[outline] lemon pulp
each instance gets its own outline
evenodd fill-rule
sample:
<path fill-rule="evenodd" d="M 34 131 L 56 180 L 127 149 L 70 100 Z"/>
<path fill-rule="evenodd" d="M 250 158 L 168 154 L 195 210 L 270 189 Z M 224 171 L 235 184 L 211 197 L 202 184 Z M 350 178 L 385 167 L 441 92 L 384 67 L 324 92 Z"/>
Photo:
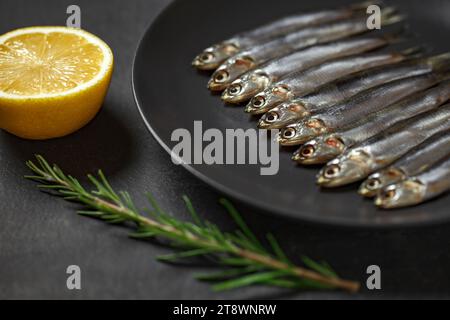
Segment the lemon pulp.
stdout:
<path fill-rule="evenodd" d="M 0 127 L 21 137 L 35 139 L 44 139 L 62 136 L 70 133 L 80 128 L 93 118 L 101 106 L 109 84 L 112 70 L 113 60 L 111 50 L 103 41 L 88 32 L 77 29 L 61 27 L 33 27 L 13 31 L 0 37 Z"/>

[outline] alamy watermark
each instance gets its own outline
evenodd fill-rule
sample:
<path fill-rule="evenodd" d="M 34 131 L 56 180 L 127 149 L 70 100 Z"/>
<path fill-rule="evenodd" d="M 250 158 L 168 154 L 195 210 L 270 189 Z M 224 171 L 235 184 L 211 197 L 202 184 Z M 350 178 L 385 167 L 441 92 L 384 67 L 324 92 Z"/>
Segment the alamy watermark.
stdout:
<path fill-rule="evenodd" d="M 69 15 L 66 21 L 66 26 L 68 27 L 77 28 L 81 28 L 81 8 L 77 5 L 69 5 L 66 10 L 66 13 Z"/>
<path fill-rule="evenodd" d="M 66 270 L 66 274 L 70 275 L 67 277 L 66 284 L 67 289 L 72 290 L 81 290 L 81 268 L 77 265 L 69 265 Z"/>
<path fill-rule="evenodd" d="M 367 8 L 366 13 L 370 15 L 367 20 L 366 24 L 368 29 L 370 30 L 377 29 L 377 30 L 381 29 L 381 10 L 379 6 L 377 5 L 369 5 Z"/>
<path fill-rule="evenodd" d="M 367 267 L 366 272 L 369 276 L 366 281 L 366 287 L 370 290 L 381 290 L 381 268 L 377 265 L 371 265 Z"/>
<path fill-rule="evenodd" d="M 226 129 L 225 132 L 214 128 L 209 128 L 203 132 L 203 128 L 202 121 L 194 121 L 194 125 L 193 136 L 189 130 L 182 128 L 177 129 L 172 132 L 171 141 L 178 143 L 171 149 L 171 155 L 172 161 L 176 164 L 202 164 L 211 165 L 215 164 L 222 165 L 242 164 L 261 165 L 260 172 L 261 175 L 274 175 L 278 173 L 279 169 L 279 145 L 275 138 L 278 134 L 278 130 L 236 129 Z"/>

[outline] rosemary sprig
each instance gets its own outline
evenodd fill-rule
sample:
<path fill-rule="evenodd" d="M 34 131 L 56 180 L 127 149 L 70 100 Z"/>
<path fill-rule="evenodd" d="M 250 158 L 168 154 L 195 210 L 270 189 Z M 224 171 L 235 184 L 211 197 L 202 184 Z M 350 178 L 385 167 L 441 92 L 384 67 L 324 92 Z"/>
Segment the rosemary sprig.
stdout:
<path fill-rule="evenodd" d="M 35 174 L 25 177 L 39 182 L 38 187 L 60 196 L 67 200 L 76 202 L 85 206 L 85 210 L 79 211 L 79 214 L 97 218 L 113 224 L 124 223 L 132 223 L 136 230 L 130 236 L 137 238 L 157 238 L 161 240 L 168 240 L 168 245 L 178 251 L 157 258 L 163 261 L 175 261 L 182 258 L 203 257 L 211 257 L 224 270 L 214 273 L 197 275 L 196 279 L 215 282 L 213 290 L 228 290 L 250 285 L 259 284 L 295 289 L 341 289 L 353 292 L 359 290 L 359 283 L 340 279 L 328 264 L 315 262 L 304 256 L 302 260 L 304 266 L 296 266 L 286 256 L 273 235 L 267 235 L 267 241 L 271 247 L 270 251 L 266 249 L 252 232 L 231 203 L 225 199 L 220 199 L 220 203 L 224 206 L 236 223 L 239 229 L 231 233 L 222 232 L 217 226 L 207 221 L 202 221 L 196 212 L 189 198 L 183 197 L 187 208 L 192 216 L 193 222 L 182 221 L 164 212 L 149 194 L 148 199 L 152 207 L 147 216 L 140 213 L 127 192 L 116 193 L 110 185 L 102 172 L 98 171 L 98 176 L 88 175 L 90 181 L 96 189 L 89 192 L 73 177 L 64 173 L 58 166 L 49 164 L 42 156 L 36 155 L 37 164 L 28 160 L 27 165 Z"/>

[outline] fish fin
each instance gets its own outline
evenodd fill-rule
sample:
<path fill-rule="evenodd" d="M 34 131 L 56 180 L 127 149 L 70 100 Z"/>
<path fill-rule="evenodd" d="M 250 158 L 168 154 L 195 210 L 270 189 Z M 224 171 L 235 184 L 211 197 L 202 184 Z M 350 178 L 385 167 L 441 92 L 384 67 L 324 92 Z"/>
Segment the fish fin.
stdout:
<path fill-rule="evenodd" d="M 450 52 L 446 52 L 448 53 L 441 54 L 427 58 L 425 59 L 428 64 L 430 65 L 434 72 L 435 71 L 449 71 L 450 69 Z"/>
<path fill-rule="evenodd" d="M 427 50 L 425 47 L 421 46 L 416 46 L 414 47 L 408 48 L 401 51 L 400 50 L 400 54 L 407 58 L 408 60 L 413 59 L 415 59 L 421 57 Z"/>
<path fill-rule="evenodd" d="M 388 6 L 386 7 L 381 9 L 381 15 L 382 17 L 386 17 L 392 15 L 398 14 L 399 10 L 394 6 Z"/>
<path fill-rule="evenodd" d="M 406 16 L 401 14 L 398 14 L 390 16 L 383 18 L 382 17 L 381 24 L 383 27 L 405 21 L 406 17 Z"/>
<path fill-rule="evenodd" d="M 403 14 L 399 14 L 397 8 L 391 6 L 383 9 L 382 8 L 381 15 L 381 24 L 382 26 L 386 26 L 401 22 L 405 20 L 407 16 Z"/>

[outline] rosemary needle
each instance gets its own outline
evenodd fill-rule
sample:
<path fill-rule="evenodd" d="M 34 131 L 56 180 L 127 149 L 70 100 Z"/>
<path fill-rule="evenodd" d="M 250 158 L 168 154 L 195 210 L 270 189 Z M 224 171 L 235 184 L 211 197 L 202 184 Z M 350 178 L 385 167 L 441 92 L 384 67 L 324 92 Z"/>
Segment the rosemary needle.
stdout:
<path fill-rule="evenodd" d="M 232 204 L 225 199 L 220 199 L 220 203 L 224 206 L 238 226 L 238 230 L 231 233 L 222 232 L 215 224 L 201 220 L 188 197 L 183 198 L 194 222 L 182 221 L 164 212 L 150 194 L 148 197 L 151 207 L 147 215 L 143 215 L 135 206 L 128 192 L 115 192 L 101 170 L 97 176 L 88 175 L 89 180 L 96 189 L 88 192 L 74 177 L 67 175 L 56 165 L 50 165 L 42 156 L 36 155 L 36 163 L 28 160 L 27 165 L 35 174 L 25 178 L 39 182 L 38 187 L 60 196 L 67 200 L 78 202 L 86 207 L 79 214 L 100 219 L 110 223 L 133 223 L 135 230 L 130 235 L 137 238 L 155 238 L 169 240 L 167 244 L 177 251 L 157 258 L 162 261 L 175 261 L 179 259 L 197 257 L 214 257 L 213 261 L 222 268 L 220 272 L 198 275 L 196 279 L 214 282 L 213 290 L 227 290 L 256 284 L 274 286 L 292 289 L 341 289 L 353 292 L 359 290 L 359 283 L 339 278 L 328 264 L 315 262 L 303 256 L 303 266 L 294 265 L 287 257 L 272 234 L 266 235 L 270 250 L 266 249 L 250 229 Z"/>

